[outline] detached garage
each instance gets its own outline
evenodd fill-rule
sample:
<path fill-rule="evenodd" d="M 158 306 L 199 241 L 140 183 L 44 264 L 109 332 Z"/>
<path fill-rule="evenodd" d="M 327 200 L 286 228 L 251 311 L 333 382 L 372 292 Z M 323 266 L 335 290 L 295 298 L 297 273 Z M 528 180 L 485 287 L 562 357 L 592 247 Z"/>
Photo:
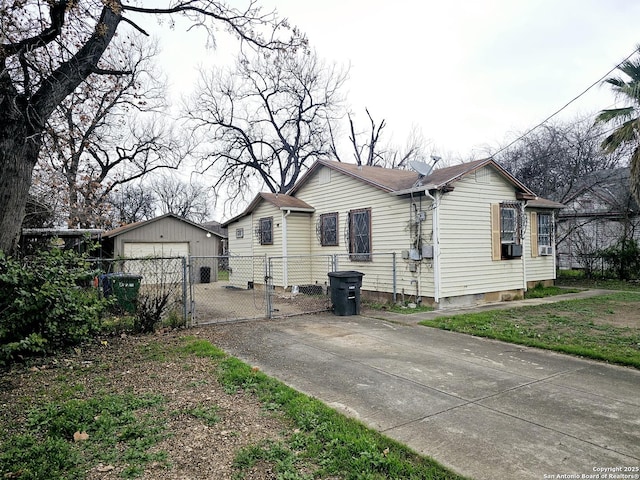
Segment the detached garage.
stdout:
<path fill-rule="evenodd" d="M 103 249 L 106 255 L 115 258 L 133 259 L 187 257 L 191 256 L 206 257 L 213 257 L 218 255 L 223 238 L 220 234 L 173 214 L 166 214 L 147 221 L 126 225 L 107 232 L 103 236 Z M 142 283 L 162 283 L 160 276 L 175 275 L 174 270 L 181 268 L 181 262 L 177 262 L 167 269 L 168 262 L 158 263 L 157 268 L 152 269 L 148 268 L 148 261 L 129 261 L 125 264 L 127 272 L 143 274 Z M 217 269 L 213 269 L 213 274 L 217 274 Z M 215 281 L 215 277 L 210 279 Z"/>

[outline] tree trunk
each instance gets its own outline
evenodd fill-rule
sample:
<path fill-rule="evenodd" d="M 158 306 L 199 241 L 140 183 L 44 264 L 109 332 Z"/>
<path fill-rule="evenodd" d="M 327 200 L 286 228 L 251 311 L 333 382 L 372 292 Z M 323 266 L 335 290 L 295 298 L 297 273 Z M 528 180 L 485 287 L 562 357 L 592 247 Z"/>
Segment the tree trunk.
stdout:
<path fill-rule="evenodd" d="M 113 38 L 121 18 L 122 7 L 119 0 L 112 0 L 102 11 L 94 32 L 74 56 L 56 68 L 41 84 L 30 98 L 20 94 L 9 75 L 4 70 L 6 59 L 1 57 L 0 74 L 0 143 L 0 250 L 15 255 L 17 247 L 33 172 L 42 142 L 42 134 L 46 121 L 58 105 L 84 81 L 96 68 L 101 57 Z"/>
<path fill-rule="evenodd" d="M 0 250 L 12 254 L 16 252 L 32 177 L 32 172 L 38 160 L 38 153 L 41 146 L 41 135 L 20 122 L 9 121 L 5 118 L 0 124 Z"/>

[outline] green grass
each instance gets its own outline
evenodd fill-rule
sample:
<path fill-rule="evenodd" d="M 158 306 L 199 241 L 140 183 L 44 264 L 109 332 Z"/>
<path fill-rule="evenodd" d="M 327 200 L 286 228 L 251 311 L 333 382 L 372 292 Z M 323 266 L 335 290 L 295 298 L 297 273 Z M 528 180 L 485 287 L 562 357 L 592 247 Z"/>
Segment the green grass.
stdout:
<path fill-rule="evenodd" d="M 613 290 L 636 291 L 640 291 L 640 281 L 625 281 L 612 279 L 592 278 L 593 279 L 584 278 L 582 272 L 570 271 L 560 271 L 555 285 L 566 287 L 570 287 L 586 289 L 604 289 Z"/>
<path fill-rule="evenodd" d="M 640 293 L 632 292 L 617 292 L 613 294 L 585 299 L 563 301 L 552 304 L 483 312 L 445 317 L 422 321 L 422 325 L 491 338 L 508 342 L 552 350 L 610 362 L 640 368 L 640 327 L 618 326 L 606 321 L 607 318 L 614 320 L 617 315 L 635 315 L 640 309 Z"/>
<path fill-rule="evenodd" d="M 178 345 L 166 345 L 153 337 L 135 352 L 142 362 L 182 362 L 186 369 L 194 357 L 207 359 L 211 365 L 211 375 L 199 381 L 219 382 L 230 395 L 253 395 L 260 401 L 266 415 L 278 415 L 288 426 L 280 434 L 279 440 L 259 441 L 236 451 L 234 464 L 235 479 L 251 479 L 251 470 L 257 463 L 266 464 L 279 480 L 334 479 L 408 479 L 459 480 L 463 478 L 433 461 L 339 413 L 317 400 L 300 393 L 235 358 L 230 357 L 206 340 L 185 336 Z M 0 477 L 24 480 L 41 480 L 83 479 L 99 464 L 116 466 L 115 473 L 122 478 L 134 478 L 143 474 L 150 464 L 168 465 L 171 460 L 166 453 L 153 447 L 172 433 L 165 428 L 170 420 L 181 416 L 197 419 L 207 426 L 215 425 L 223 414 L 217 406 L 206 403 L 173 411 L 165 411 L 165 401 L 161 396 L 128 393 L 113 394 L 98 390 L 92 394 L 81 385 L 86 374 L 78 369 L 56 375 L 45 388 L 32 397 L 18 400 L 24 407 L 20 420 L 0 429 Z M 86 432 L 89 436 L 85 441 L 74 442 L 74 432 Z"/>
<path fill-rule="evenodd" d="M 546 297 L 559 295 L 579 292 L 581 289 L 573 288 L 563 288 L 556 286 L 543 286 L 541 283 L 532 288 L 526 291 L 524 297 L 525 299 L 538 298 L 542 298 Z"/>
<path fill-rule="evenodd" d="M 228 357 L 219 364 L 219 379 L 228 391 L 242 390 L 254 393 L 266 408 L 280 412 L 293 423 L 294 433 L 281 442 L 264 442 L 245 448 L 236 455 L 235 466 L 238 471 L 236 478 L 246 478 L 247 471 L 259 461 L 269 463 L 279 478 L 285 479 L 330 478 L 363 479 L 459 479 L 463 478 L 425 457 L 420 456 L 405 446 L 365 427 L 362 423 L 344 416 L 315 399 L 302 394 L 269 377 L 234 358 Z"/>
<path fill-rule="evenodd" d="M 55 480 L 84 478 L 87 469 L 100 464 L 124 464 L 121 474 L 121 478 L 134 478 L 143 473 L 145 466 L 151 462 L 166 462 L 166 455 L 161 452 L 149 453 L 150 449 L 164 436 L 163 426 L 155 414 L 163 401 L 161 397 L 152 395 L 136 396 L 131 394 L 119 395 L 105 394 L 89 399 L 72 399 L 60 402 L 51 402 L 29 408 L 26 412 L 26 420 L 22 426 L 13 426 L 20 431 L 4 438 L 0 449 L 0 472 L 6 478 Z M 75 432 L 86 432 L 88 438 L 83 441 L 74 441 Z"/>

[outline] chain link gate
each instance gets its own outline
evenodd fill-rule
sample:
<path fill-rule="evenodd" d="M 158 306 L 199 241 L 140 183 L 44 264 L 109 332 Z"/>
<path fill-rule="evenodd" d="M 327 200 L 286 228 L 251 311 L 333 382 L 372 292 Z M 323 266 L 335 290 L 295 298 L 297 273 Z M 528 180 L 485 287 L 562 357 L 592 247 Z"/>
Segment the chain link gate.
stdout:
<path fill-rule="evenodd" d="M 269 257 L 268 262 L 268 298 L 269 318 L 291 316 L 326 311 L 331 308 L 328 280 L 328 273 L 334 270 L 334 257 L 330 255 L 323 255 L 311 256 Z"/>
<path fill-rule="evenodd" d="M 217 256 L 199 257 L 191 256 L 189 260 L 189 291 L 191 310 L 191 325 L 266 318 L 268 314 L 267 263 L 267 256 Z"/>
<path fill-rule="evenodd" d="M 382 301 L 397 298 L 395 253 L 371 255 L 372 261 L 365 262 L 350 255 L 306 255 L 281 257 L 253 256 L 231 256 L 189 257 L 189 271 L 188 276 L 190 304 L 191 325 L 292 316 L 331 310 L 331 302 L 328 273 L 339 270 L 359 270 L 364 272 L 363 289 L 370 291 L 369 296 Z M 414 295 L 413 291 L 407 290 L 407 295 Z"/>

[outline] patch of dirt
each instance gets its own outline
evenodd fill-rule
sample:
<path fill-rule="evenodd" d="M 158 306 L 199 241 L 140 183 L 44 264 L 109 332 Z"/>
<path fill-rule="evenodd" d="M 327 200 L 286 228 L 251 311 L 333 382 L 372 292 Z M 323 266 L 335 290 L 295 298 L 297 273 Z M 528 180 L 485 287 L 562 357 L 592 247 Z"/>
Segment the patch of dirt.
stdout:
<path fill-rule="evenodd" d="M 638 304 L 631 302 L 627 303 L 620 302 L 616 304 L 615 313 L 604 312 L 599 316 L 592 319 L 593 323 L 600 325 L 609 325 L 617 327 L 624 327 L 640 329 L 640 315 L 638 312 Z"/>
<path fill-rule="evenodd" d="M 266 411 L 254 397 L 244 392 L 226 393 L 216 379 L 213 363 L 209 360 L 193 356 L 181 357 L 168 356 L 163 358 L 163 351 L 183 344 L 181 338 L 186 332 L 169 332 L 161 335 L 109 338 L 91 348 L 77 349 L 71 354 L 49 358 L 32 367 L 19 366 L 8 372 L 0 373 L 0 429 L 9 430 L 24 419 L 25 411 L 32 406 L 55 400 L 61 388 L 75 386 L 73 398 L 89 398 L 99 393 L 111 393 L 160 394 L 165 400 L 163 408 L 168 436 L 153 449 L 168 452 L 169 469 L 162 465 L 149 465 L 142 479 L 187 480 L 194 479 L 232 479 L 234 472 L 232 466 L 236 453 L 242 448 L 268 439 L 277 441 L 292 432 L 293 428 L 286 420 L 271 412 Z M 124 465 L 100 465 L 87 473 L 88 480 L 118 479 Z M 210 424 L 187 413 L 197 407 L 208 408 L 215 407 L 219 421 Z M 247 473 L 247 478 L 260 480 L 277 478 L 269 465 L 259 464 Z M 197 331 L 190 330 L 187 334 L 194 335 Z M 208 339 L 214 341 L 208 332 Z"/>

